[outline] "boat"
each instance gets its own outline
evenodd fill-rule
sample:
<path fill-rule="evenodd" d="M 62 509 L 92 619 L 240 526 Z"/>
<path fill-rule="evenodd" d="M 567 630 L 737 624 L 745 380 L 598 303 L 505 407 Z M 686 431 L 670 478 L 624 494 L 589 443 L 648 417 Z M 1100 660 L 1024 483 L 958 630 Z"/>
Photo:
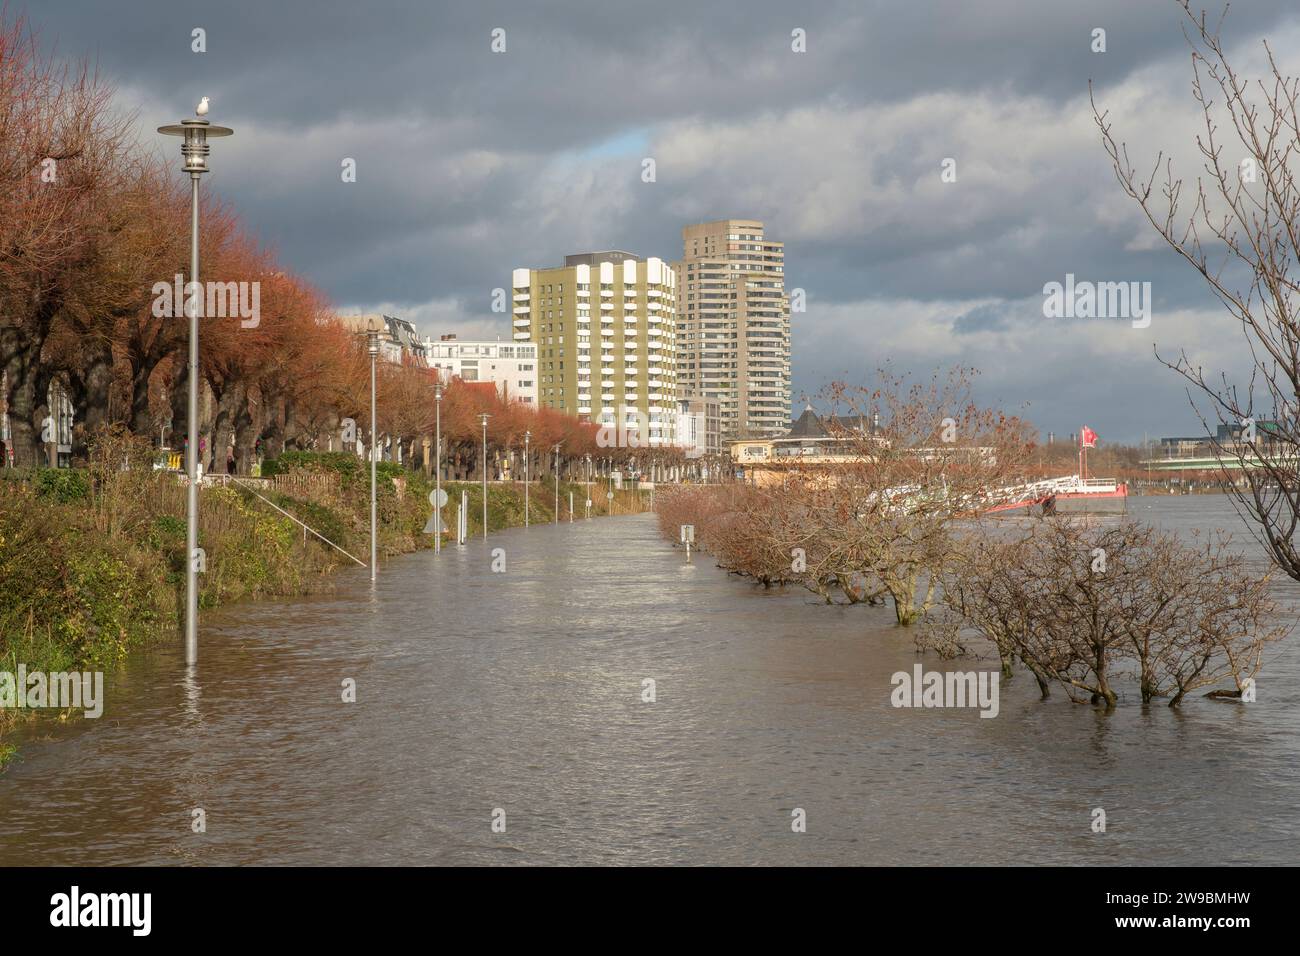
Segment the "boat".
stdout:
<path fill-rule="evenodd" d="M 1128 491 L 1127 484 L 1114 479 L 1089 478 L 1074 475 L 1035 482 L 1004 490 L 999 502 L 985 509 L 985 514 L 990 514 L 1041 509 L 1043 514 L 1076 513 L 1096 513 L 1103 514 L 1126 513 Z"/>

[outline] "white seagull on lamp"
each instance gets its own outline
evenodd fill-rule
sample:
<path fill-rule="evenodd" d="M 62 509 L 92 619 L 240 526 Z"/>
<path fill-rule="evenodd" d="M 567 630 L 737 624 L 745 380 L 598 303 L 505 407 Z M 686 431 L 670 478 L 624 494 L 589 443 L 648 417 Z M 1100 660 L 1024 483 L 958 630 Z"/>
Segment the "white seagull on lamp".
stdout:
<path fill-rule="evenodd" d="M 209 108 L 209 97 L 203 96 L 195 110 L 197 116 L 201 117 L 207 115 Z"/>

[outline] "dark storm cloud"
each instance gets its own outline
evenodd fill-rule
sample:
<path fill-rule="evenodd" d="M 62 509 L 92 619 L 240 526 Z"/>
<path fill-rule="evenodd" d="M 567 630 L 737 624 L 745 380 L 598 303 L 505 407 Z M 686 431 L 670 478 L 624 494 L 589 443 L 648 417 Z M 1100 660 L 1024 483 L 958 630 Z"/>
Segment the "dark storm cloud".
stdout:
<path fill-rule="evenodd" d="M 965 340 L 1032 324 L 1043 283 L 1065 277 L 1152 281 L 1158 311 L 1180 315 L 1153 329 L 1176 340 L 1211 302 L 1185 265 L 1142 236 L 1115 184 L 1086 110 L 1089 79 L 1134 138 L 1168 132 L 1160 104 L 1187 95 L 1187 50 L 1174 0 L 866 2 L 468 2 L 43 2 L 25 5 L 47 48 L 65 57 L 89 56 L 120 90 L 123 109 L 139 109 L 142 131 L 185 115 L 202 94 L 212 97 L 214 120 L 236 127 L 236 138 L 217 144 L 210 183 L 281 256 L 342 304 L 426 310 L 506 331 L 488 304 L 513 267 L 549 265 L 582 248 L 617 247 L 673 258 L 685 222 L 736 215 L 764 219 L 770 236 L 787 241 L 787 282 L 808 290 L 809 312 L 794 316 L 795 391 L 814 391 L 838 370 L 837 342 L 861 333 L 859 304 L 888 301 L 901 311 L 937 303 L 932 323 Z M 1040 327 L 1034 376 L 1018 371 L 995 350 L 985 354 L 987 387 L 1014 400 L 1066 401 L 1077 387 L 1108 406 L 1116 423 L 1138 407 L 1171 432 L 1188 419 L 1179 386 L 1148 366 L 1139 402 L 1086 389 Z M 1253 0 L 1233 5 L 1227 41 L 1247 45 L 1289 26 L 1287 0 Z M 958 183 L 938 186 L 939 161 L 957 158 Z M 919 368 L 943 350 L 933 341 L 906 358 Z M 508 53 L 489 52 L 490 30 L 505 28 Z M 644 155 L 658 162 L 657 183 L 639 181 Z M 807 30 L 808 53 L 790 52 L 790 31 Z M 340 182 L 340 161 L 357 160 L 357 183 Z M 208 53 L 190 52 L 193 28 L 205 29 Z M 1107 53 L 1090 52 L 1090 33 L 1107 30 Z M 1133 370 L 1149 365 L 1147 348 L 1133 351 Z"/>

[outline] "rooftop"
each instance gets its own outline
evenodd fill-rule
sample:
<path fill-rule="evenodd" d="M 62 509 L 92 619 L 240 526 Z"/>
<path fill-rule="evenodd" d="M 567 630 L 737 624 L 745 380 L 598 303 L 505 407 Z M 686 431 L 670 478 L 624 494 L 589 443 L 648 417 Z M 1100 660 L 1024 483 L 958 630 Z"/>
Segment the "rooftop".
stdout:
<path fill-rule="evenodd" d="M 578 265 L 595 265 L 602 262 L 621 262 L 627 260 L 642 262 L 642 258 L 630 252 L 619 250 L 607 250 L 569 255 L 565 257 L 564 266 L 568 267 Z"/>

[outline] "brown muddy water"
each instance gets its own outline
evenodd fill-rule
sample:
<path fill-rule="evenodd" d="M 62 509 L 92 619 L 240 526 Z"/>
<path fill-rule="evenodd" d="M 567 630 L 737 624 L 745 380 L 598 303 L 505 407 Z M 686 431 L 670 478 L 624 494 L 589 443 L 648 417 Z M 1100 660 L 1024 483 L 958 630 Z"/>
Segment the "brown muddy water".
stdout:
<path fill-rule="evenodd" d="M 1289 864 L 1300 855 L 1300 634 L 1270 652 L 1254 705 L 1193 698 L 1178 712 L 1128 699 L 1112 714 L 1057 699 L 1042 704 L 1027 674 L 1001 685 L 999 716 L 983 720 L 976 709 L 894 709 L 891 676 L 917 662 L 910 633 L 893 625 L 890 609 L 825 607 L 803 591 L 763 591 L 698 557 L 692 565 L 657 535 L 652 515 L 510 530 L 464 548 L 402 557 L 385 565 L 373 590 L 366 571 L 341 572 L 332 595 L 230 608 L 203 615 L 198 675 L 187 679 L 178 645 L 140 651 L 107 676 L 103 718 L 20 728 L 21 758 L 0 777 L 0 864 Z M 1132 498 L 1133 514 L 1171 528 L 1242 528 L 1226 500 L 1216 496 Z M 994 660 L 946 663 L 927 657 L 928 669 L 996 669 Z M 492 548 L 505 548 L 506 573 L 491 572 Z M 1090 830 L 1095 807 L 1107 811 L 1107 833 Z M 806 811 L 807 832 L 791 832 L 792 809 Z M 344 679 L 356 679 L 357 703 L 341 702 Z M 206 812 L 206 834 L 190 829 L 195 807 Z M 645 678 L 655 680 L 656 702 L 641 701 Z M 496 808 L 505 810 L 506 832 L 492 832 Z M 1300 584 L 1286 581 L 1279 594 L 1300 596 Z"/>

